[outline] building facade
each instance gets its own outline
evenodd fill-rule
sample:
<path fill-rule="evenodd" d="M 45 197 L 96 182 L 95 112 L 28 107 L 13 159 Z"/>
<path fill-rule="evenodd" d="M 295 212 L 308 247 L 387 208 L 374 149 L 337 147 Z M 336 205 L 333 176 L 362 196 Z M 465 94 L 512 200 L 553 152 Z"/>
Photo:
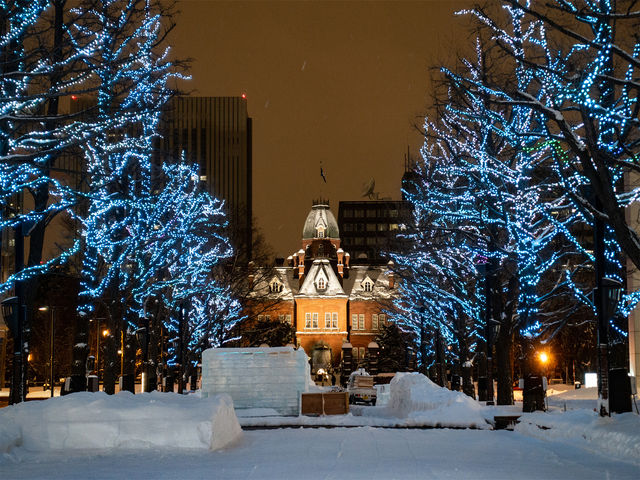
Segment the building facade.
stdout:
<path fill-rule="evenodd" d="M 352 264 L 377 265 L 385 265 L 389 259 L 387 253 L 397 245 L 396 237 L 397 233 L 404 228 L 411 213 L 411 207 L 408 202 L 387 200 L 364 200 L 362 201 L 343 201 L 339 202 L 338 219 L 338 224 L 341 234 L 343 248 L 352 254 Z"/>
<path fill-rule="evenodd" d="M 200 168 L 200 177 L 206 187 L 211 194 L 225 201 L 226 212 L 237 236 L 234 240 L 238 249 L 246 254 L 247 259 L 251 258 L 252 184 L 252 120 L 248 115 L 246 99 L 241 97 L 192 97 L 180 96 L 172 99 L 168 104 L 161 123 L 162 140 L 160 147 L 161 156 L 167 155 L 175 158 L 184 154 L 187 161 L 199 162 Z"/>
<path fill-rule="evenodd" d="M 365 362 L 370 348 L 378 348 L 373 343 L 389 319 L 387 314 L 396 291 L 395 279 L 389 265 L 351 265 L 351 255 L 342 249 L 339 226 L 326 201 L 315 202 L 304 223 L 300 250 L 289 256 L 284 266 L 275 267 L 273 275 L 255 284 L 247 310 L 248 316 L 260 320 L 267 319 L 287 321 L 294 327 L 296 344 L 303 348 L 311 360 L 312 373 L 322 368 L 329 371 L 339 369 L 344 349 L 351 352 L 354 367 Z"/>

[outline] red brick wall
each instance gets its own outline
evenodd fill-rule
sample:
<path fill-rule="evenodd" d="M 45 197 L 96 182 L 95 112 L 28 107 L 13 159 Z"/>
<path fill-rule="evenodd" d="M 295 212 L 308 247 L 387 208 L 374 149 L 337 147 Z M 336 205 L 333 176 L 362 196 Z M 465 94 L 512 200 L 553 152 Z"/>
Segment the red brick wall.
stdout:
<path fill-rule="evenodd" d="M 296 337 L 298 342 L 310 357 L 314 346 L 318 343 L 324 343 L 330 347 L 332 352 L 332 361 L 335 365 L 339 364 L 342 345 L 347 337 L 347 298 L 299 298 L 296 302 L 296 316 L 297 320 L 296 331 Z M 338 328 L 325 330 L 325 312 L 334 313 L 338 313 Z M 305 329 L 305 318 L 307 312 L 312 313 L 318 313 L 318 329 Z"/>

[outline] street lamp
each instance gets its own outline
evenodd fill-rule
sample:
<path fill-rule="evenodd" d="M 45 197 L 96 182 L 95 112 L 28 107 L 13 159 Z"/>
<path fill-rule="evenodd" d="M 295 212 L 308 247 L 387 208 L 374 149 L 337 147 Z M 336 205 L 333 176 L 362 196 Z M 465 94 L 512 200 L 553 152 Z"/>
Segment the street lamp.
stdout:
<path fill-rule="evenodd" d="M 547 353 L 543 351 L 539 353 L 538 357 L 542 365 L 546 365 L 548 363 L 549 359 L 549 357 Z"/>

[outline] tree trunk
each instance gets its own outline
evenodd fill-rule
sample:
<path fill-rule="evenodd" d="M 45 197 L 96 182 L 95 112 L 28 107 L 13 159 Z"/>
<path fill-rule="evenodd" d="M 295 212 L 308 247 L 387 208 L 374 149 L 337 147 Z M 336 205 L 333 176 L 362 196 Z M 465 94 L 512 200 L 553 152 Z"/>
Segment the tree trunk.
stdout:
<path fill-rule="evenodd" d="M 497 390 L 497 405 L 513 405 L 512 365 L 511 364 L 513 339 L 512 333 L 503 325 L 498 334 L 495 346 L 497 372 L 496 370 Z"/>
<path fill-rule="evenodd" d="M 109 333 L 103 342 L 104 348 L 104 371 L 103 388 L 104 392 L 111 395 L 115 393 L 115 384 L 120 371 L 117 351 L 119 343 L 119 332 L 113 332 L 113 325 Z"/>
<path fill-rule="evenodd" d="M 76 326 L 75 343 L 72 352 L 71 379 L 70 392 L 86 391 L 86 363 L 89 350 L 88 319 L 87 315 L 76 315 Z"/>

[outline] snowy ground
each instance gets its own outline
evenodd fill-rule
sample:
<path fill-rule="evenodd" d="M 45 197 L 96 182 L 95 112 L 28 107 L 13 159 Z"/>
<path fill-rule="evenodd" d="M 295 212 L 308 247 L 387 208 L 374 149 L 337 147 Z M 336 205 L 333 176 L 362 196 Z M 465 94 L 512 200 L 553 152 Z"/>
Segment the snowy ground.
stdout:
<path fill-rule="evenodd" d="M 266 479 L 298 478 L 305 479 L 413 479 L 418 478 L 441 479 L 570 479 L 640 479 L 640 417 L 635 412 L 601 419 L 595 412 L 595 389 L 574 390 L 566 386 L 555 386 L 548 394 L 549 411 L 522 415 L 514 431 L 493 431 L 487 427 L 495 414 L 521 414 L 521 404 L 510 407 L 487 407 L 453 392 L 445 391 L 414 375 L 395 382 L 389 404 L 384 407 L 355 407 L 348 416 L 318 417 L 276 417 L 268 409 L 238 412 L 240 424 L 246 426 L 258 422 L 271 428 L 288 424 L 312 426 L 333 425 L 337 428 L 282 428 L 263 430 L 245 430 L 219 450 L 184 448 L 179 427 L 184 418 L 201 421 L 201 413 L 215 411 L 214 418 L 224 419 L 224 424 L 211 422 L 211 431 L 234 431 L 228 427 L 235 416 L 215 407 L 193 395 L 185 397 L 162 394 L 129 395 L 110 397 L 100 394 L 84 394 L 0 409 L 0 479 L 64 479 L 177 478 Z M 134 419 L 135 405 L 123 406 L 123 402 L 153 403 L 159 415 L 149 414 L 166 422 L 163 435 L 145 448 L 131 435 L 140 436 L 138 430 L 119 427 L 118 449 L 105 440 L 103 446 L 92 434 L 93 450 L 77 448 L 54 449 L 60 431 L 37 426 L 50 433 L 48 448 L 44 442 L 6 442 L 16 431 L 6 427 L 13 422 L 27 425 L 55 423 L 63 402 L 71 402 L 77 409 L 83 402 L 113 417 L 117 411 L 122 419 Z M 346 425 L 384 425 L 394 422 L 398 424 L 477 426 L 473 429 L 451 429 L 379 428 L 371 426 L 340 427 Z M 165 407 L 175 408 L 176 414 L 167 415 Z"/>
<path fill-rule="evenodd" d="M 0 462 L 0 479 L 116 479 L 129 478 L 174 479 L 180 478 L 197 479 L 211 478 L 228 479 L 451 479 L 561 479 L 578 478 L 582 480 L 610 478 L 620 480 L 638 478 L 639 465 L 591 452 L 565 442 L 536 439 L 516 432 L 469 430 L 425 430 L 362 428 L 309 429 L 287 429 L 244 432 L 242 441 L 224 451 L 210 452 L 130 451 L 126 453 L 98 452 L 87 455 L 82 453 L 34 455 L 22 452 Z"/>

